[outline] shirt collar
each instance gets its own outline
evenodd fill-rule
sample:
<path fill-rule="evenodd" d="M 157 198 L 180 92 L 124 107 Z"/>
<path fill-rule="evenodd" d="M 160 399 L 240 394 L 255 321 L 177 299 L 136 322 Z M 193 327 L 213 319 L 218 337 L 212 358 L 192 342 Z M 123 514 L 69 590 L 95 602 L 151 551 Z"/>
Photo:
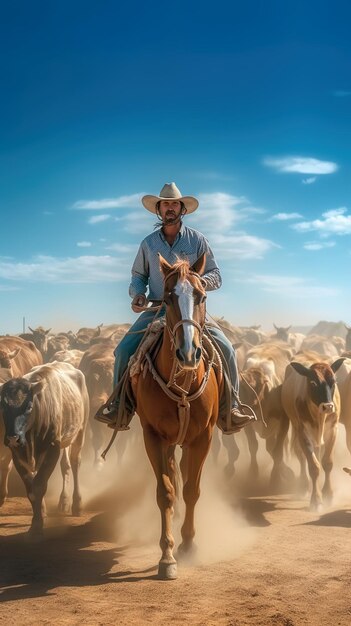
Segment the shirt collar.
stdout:
<path fill-rule="evenodd" d="M 182 221 L 180 229 L 177 235 L 177 237 L 175 241 L 177 241 L 183 236 L 184 236 L 185 231 L 185 227 L 183 222 Z M 160 228 L 159 233 L 159 234 L 161 238 L 164 242 L 166 241 L 162 228 Z"/>

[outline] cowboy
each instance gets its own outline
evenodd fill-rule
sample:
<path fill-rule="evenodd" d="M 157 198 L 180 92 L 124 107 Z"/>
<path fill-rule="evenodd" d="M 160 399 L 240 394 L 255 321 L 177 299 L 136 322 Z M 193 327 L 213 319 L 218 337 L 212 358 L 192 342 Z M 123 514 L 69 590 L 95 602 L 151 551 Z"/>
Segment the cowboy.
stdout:
<path fill-rule="evenodd" d="M 163 186 L 159 196 L 149 195 L 142 196 L 142 204 L 147 210 L 156 215 L 160 222 L 160 227 L 145 238 L 141 243 L 132 268 L 132 276 L 129 293 L 132 299 L 131 308 L 136 313 L 142 313 L 115 349 L 114 386 L 118 384 L 127 368 L 130 357 L 135 353 L 142 339 L 144 331 L 153 318 L 155 313 L 144 309 L 147 305 L 146 292 L 148 288 L 148 301 L 161 303 L 163 299 L 164 282 L 159 263 L 159 253 L 172 265 L 180 258 L 187 258 L 192 266 L 205 251 L 206 255 L 205 270 L 201 278 L 205 291 L 211 291 L 220 288 L 222 283 L 220 272 L 207 239 L 199 232 L 184 225 L 182 218 L 186 214 L 191 214 L 198 208 L 199 202 L 195 197 L 182 195 L 174 182 Z M 231 401 L 230 428 L 221 426 L 223 431 L 229 434 L 238 431 L 256 418 L 253 412 L 249 415 L 242 412 L 238 395 L 239 381 L 235 351 L 232 345 L 219 327 L 214 324 L 207 327 L 216 345 L 222 353 L 227 364 L 231 387 Z M 114 400 L 103 409 L 103 421 L 113 424 L 116 420 L 118 409 L 118 398 Z"/>

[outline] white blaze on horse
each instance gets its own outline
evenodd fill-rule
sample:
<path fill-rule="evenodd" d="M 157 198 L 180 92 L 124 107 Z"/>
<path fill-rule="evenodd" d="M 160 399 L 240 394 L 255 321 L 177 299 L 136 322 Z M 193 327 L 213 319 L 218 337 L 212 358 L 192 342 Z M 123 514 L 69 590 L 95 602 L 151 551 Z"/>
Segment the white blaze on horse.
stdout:
<path fill-rule="evenodd" d="M 81 508 L 81 499 L 78 476 L 81 453 L 89 410 L 89 400 L 83 373 L 67 363 L 54 362 L 32 368 L 30 372 L 21 378 L 12 378 L 0 386 L 0 417 L 4 423 L 4 443 L 11 451 L 14 464 L 24 483 L 33 511 L 33 516 L 30 532 L 33 537 L 41 537 L 43 528 L 43 499 L 47 489 L 48 481 L 57 463 L 62 448 L 64 451 L 61 461 L 61 467 L 63 479 L 63 487 L 58 507 L 65 512 L 68 506 L 68 495 L 67 490 L 70 467 L 72 469 L 74 482 L 72 514 L 78 516 Z"/>
<path fill-rule="evenodd" d="M 182 540 L 178 553 L 188 554 L 192 550 L 195 532 L 194 509 L 200 494 L 200 480 L 203 465 L 209 450 L 213 431 L 218 416 L 219 402 L 219 385 L 210 359 L 205 359 L 203 350 L 206 294 L 200 279 L 205 265 L 205 256 L 203 254 L 192 269 L 186 261 L 180 261 L 171 266 L 160 255 L 160 264 L 164 277 L 164 300 L 166 307 L 166 324 L 163 331 L 162 344 L 153 364 L 149 358 L 147 373 L 132 379 L 137 411 L 142 425 L 146 450 L 156 476 L 157 484 L 157 502 L 161 512 L 162 528 L 160 543 L 162 554 L 159 564 L 159 577 L 167 579 L 175 578 L 177 565 L 173 555 L 174 541 L 172 533 L 172 517 L 176 494 L 176 463 L 174 455 L 176 445 L 181 443 L 183 450 L 181 465 L 183 480 L 183 496 L 186 508 L 184 522 L 181 530 Z"/>

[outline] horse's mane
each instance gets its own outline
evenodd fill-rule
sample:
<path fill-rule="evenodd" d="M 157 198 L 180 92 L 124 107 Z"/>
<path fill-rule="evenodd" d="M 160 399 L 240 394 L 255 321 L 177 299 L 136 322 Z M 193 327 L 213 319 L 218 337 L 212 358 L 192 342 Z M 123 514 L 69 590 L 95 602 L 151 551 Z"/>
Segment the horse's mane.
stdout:
<path fill-rule="evenodd" d="M 183 279 L 187 277 L 190 271 L 190 264 L 188 260 L 186 259 L 182 259 L 178 258 L 176 262 L 172 265 L 172 271 L 179 273 L 179 277 Z"/>
<path fill-rule="evenodd" d="M 171 272 L 178 273 L 181 279 L 191 278 L 195 279 L 196 287 L 201 293 L 205 294 L 205 290 L 200 280 L 200 276 L 196 272 L 192 270 L 188 259 L 177 258 L 176 262 L 172 266 Z"/>

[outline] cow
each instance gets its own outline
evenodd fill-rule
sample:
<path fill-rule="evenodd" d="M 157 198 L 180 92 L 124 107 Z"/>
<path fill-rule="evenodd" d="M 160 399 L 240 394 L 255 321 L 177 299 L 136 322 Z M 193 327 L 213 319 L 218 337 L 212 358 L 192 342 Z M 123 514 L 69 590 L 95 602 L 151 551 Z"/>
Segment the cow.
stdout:
<path fill-rule="evenodd" d="M 351 327 L 345 324 L 345 328 L 347 332 L 346 334 L 345 343 L 345 351 L 351 351 Z"/>
<path fill-rule="evenodd" d="M 5 336 L 0 338 L 0 384 L 5 382 L 13 377 L 21 376 L 26 373 L 34 366 L 42 363 L 42 355 L 32 342 L 15 336 Z M 8 494 L 8 481 L 9 475 L 12 465 L 12 458 L 10 450 L 3 444 L 4 436 L 4 427 L 3 422 L 0 418 L 0 508 L 4 503 Z"/>
<path fill-rule="evenodd" d="M 321 335 L 316 335 L 314 334 L 306 336 L 301 345 L 300 348 L 301 351 L 312 350 L 319 353 L 324 355 L 326 357 L 335 358 L 340 355 L 341 351 L 344 349 L 342 343 L 340 341 L 341 338 L 330 337 L 326 337 Z"/>
<path fill-rule="evenodd" d="M 29 341 L 32 341 L 41 353 L 44 361 L 45 361 L 48 347 L 48 336 L 52 328 L 46 330 L 41 326 L 40 326 L 33 330 L 29 325 L 28 327 L 31 333 L 23 333 L 19 335 L 22 338 Z"/>
<path fill-rule="evenodd" d="M 87 350 L 90 346 L 93 339 L 95 339 L 101 335 L 101 328 L 103 325 L 102 323 L 95 328 L 90 328 L 84 327 L 79 329 L 76 334 L 72 347 L 83 351 Z"/>
<path fill-rule="evenodd" d="M 271 341 L 280 341 L 288 343 L 294 350 L 295 352 L 300 349 L 301 345 L 305 338 L 305 335 L 301 333 L 293 333 L 289 332 L 291 328 L 291 325 L 287 327 L 279 327 L 272 323 L 276 331 L 276 334 L 271 336 Z"/>
<path fill-rule="evenodd" d="M 287 344 L 276 342 L 274 343 L 263 343 L 254 347 L 247 352 L 246 357 L 245 369 L 253 367 L 258 367 L 262 368 L 270 379 L 272 387 L 280 384 L 284 378 L 286 366 L 288 365 L 292 358 L 294 353 L 293 349 Z"/>
<path fill-rule="evenodd" d="M 297 361 L 291 362 L 286 369 L 286 373 L 282 386 L 281 397 L 283 409 L 291 422 L 295 449 L 301 464 L 301 479 L 305 482 L 307 478 L 305 464 L 305 458 L 307 460 L 310 477 L 312 481 L 312 490 L 310 502 L 310 510 L 319 510 L 322 506 L 323 498 L 330 502 L 332 498 L 332 491 L 330 476 L 333 464 L 333 453 L 335 444 L 340 413 L 340 397 L 336 382 L 335 374 L 345 359 L 339 358 L 330 365 L 322 362 L 304 364 Z M 323 445 L 323 451 L 321 463 L 325 473 L 325 479 L 322 493 L 318 484 L 320 469 L 320 453 Z"/>
<path fill-rule="evenodd" d="M 34 367 L 21 378 L 12 378 L 0 386 L 0 410 L 4 424 L 5 434 L 4 441 L 11 451 L 14 464 L 24 483 L 33 511 L 33 516 L 29 534 L 35 539 L 40 539 L 43 534 L 43 499 L 47 489 L 47 484 L 60 456 L 61 449 L 64 449 L 61 462 L 63 485 L 59 503 L 59 509 L 66 511 L 68 501 L 67 486 L 70 466 L 72 470 L 74 483 L 72 514 L 79 515 L 81 508 L 81 498 L 78 477 L 78 472 L 86 425 L 89 413 L 89 399 L 83 374 L 71 365 L 66 363 L 55 362 Z"/>
<path fill-rule="evenodd" d="M 336 374 L 336 378 L 339 390 L 341 403 L 340 423 L 344 425 L 346 433 L 346 444 L 349 451 L 351 454 L 351 358 L 345 358 L 344 362 L 337 372 Z"/>
<path fill-rule="evenodd" d="M 102 463 L 100 455 L 105 444 L 106 428 L 102 427 L 100 423 L 93 419 L 96 412 L 101 405 L 105 403 L 111 394 L 113 388 L 114 354 L 116 342 L 110 337 L 90 346 L 83 354 L 79 367 L 85 376 L 90 402 L 90 415 L 91 439 L 94 452 L 94 463 L 99 466 Z"/>
<path fill-rule="evenodd" d="M 252 478 L 257 481 L 259 470 L 257 460 L 258 444 L 257 435 L 265 440 L 267 450 L 273 461 L 273 466 L 270 479 L 270 486 L 275 493 L 286 488 L 292 481 L 294 477 L 292 470 L 284 463 L 284 445 L 289 428 L 289 422 L 288 418 L 282 409 L 281 400 L 281 385 L 276 385 L 274 380 L 260 367 L 253 367 L 240 372 L 240 398 L 241 402 L 251 407 L 258 417 L 258 422 L 245 428 L 245 433 L 248 443 L 250 455 L 250 473 Z M 226 467 L 227 476 L 234 472 L 234 464 L 240 453 L 235 437 L 223 437 L 223 441 L 228 453 L 228 463 Z"/>
<path fill-rule="evenodd" d="M 60 350 L 54 353 L 52 357 L 49 362 L 58 361 L 70 363 L 74 366 L 78 368 L 84 353 L 83 351 L 74 349 L 67 349 L 63 350 Z"/>

